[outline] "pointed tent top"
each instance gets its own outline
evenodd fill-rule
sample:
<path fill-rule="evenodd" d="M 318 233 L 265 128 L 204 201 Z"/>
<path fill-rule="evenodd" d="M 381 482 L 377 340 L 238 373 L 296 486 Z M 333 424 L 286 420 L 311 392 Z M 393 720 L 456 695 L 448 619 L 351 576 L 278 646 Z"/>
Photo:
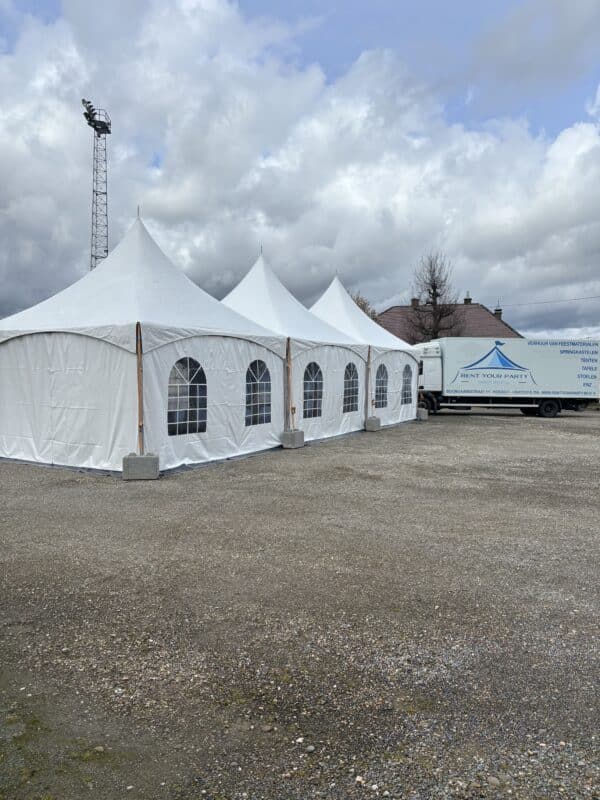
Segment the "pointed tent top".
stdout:
<path fill-rule="evenodd" d="M 282 335 L 307 341 L 354 346 L 361 343 L 354 338 L 320 319 L 299 302 L 280 281 L 261 254 L 247 274 L 238 284 L 222 301 L 226 306 Z"/>
<path fill-rule="evenodd" d="M 393 335 L 375 322 L 361 310 L 345 288 L 337 275 L 336 275 L 327 289 L 318 301 L 311 307 L 311 311 L 321 319 L 350 335 L 361 342 L 374 346 L 392 349 L 412 351 L 412 347 L 404 341 Z"/>
<path fill-rule="evenodd" d="M 127 349 L 135 350 L 135 323 L 139 321 L 144 329 L 144 350 L 194 334 L 210 333 L 237 336 L 254 340 L 265 338 L 271 340 L 270 346 L 278 352 L 283 341 L 272 332 L 228 309 L 200 288 L 169 260 L 151 236 L 140 218 L 136 218 L 132 226 L 117 246 L 95 269 L 52 297 L 28 309 L 0 321 L 0 341 L 28 332 L 77 331 L 112 342 Z"/>

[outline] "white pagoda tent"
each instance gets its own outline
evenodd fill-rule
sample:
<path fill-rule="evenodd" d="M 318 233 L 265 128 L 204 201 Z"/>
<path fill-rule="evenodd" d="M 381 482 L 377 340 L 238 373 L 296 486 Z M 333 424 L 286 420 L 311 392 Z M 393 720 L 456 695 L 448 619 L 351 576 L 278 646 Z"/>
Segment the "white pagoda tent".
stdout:
<path fill-rule="evenodd" d="M 322 296 L 310 309 L 315 316 L 342 331 L 354 339 L 370 346 L 369 371 L 370 414 L 379 418 L 382 425 L 394 424 L 416 418 L 418 393 L 418 358 L 413 348 L 407 343 L 385 330 L 360 309 L 336 276 Z"/>
<path fill-rule="evenodd" d="M 72 285 L 40 304 L 0 321 L 0 457 L 54 464 L 121 471 L 123 457 L 132 451 L 158 454 L 161 469 L 244 454 L 279 445 L 284 423 L 285 338 L 241 316 L 207 294 L 175 267 L 156 244 L 139 218 L 121 242 L 99 266 Z"/>
<path fill-rule="evenodd" d="M 288 421 L 290 426 L 303 431 L 305 440 L 320 439 L 365 428 L 365 399 L 367 346 L 347 333 L 341 331 L 314 315 L 292 295 L 276 276 L 261 255 L 243 279 L 222 301 L 224 305 L 288 338 Z"/>

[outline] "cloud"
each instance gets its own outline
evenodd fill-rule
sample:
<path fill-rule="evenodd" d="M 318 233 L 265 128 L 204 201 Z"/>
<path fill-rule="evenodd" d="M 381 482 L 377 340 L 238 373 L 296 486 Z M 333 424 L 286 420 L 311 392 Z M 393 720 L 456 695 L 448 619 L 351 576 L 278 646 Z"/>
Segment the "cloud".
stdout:
<path fill-rule="evenodd" d="M 526 84 L 532 87 L 549 87 L 580 76 L 583 71 L 596 64 L 600 31 L 600 4 L 595 0 L 576 0 L 572 3 L 561 0 L 525 0 L 514 7 L 509 6 L 503 17 L 480 36 L 474 60 L 474 69 L 481 73 L 492 74 L 499 80 L 522 86 Z"/>
<path fill-rule="evenodd" d="M 600 84 L 596 91 L 595 97 L 589 100 L 586 104 L 586 111 L 590 116 L 600 120 Z"/>
<path fill-rule="evenodd" d="M 4 99 L 0 122 L 0 257 L 0 316 L 39 301 L 84 274 L 88 266 L 91 189 L 91 136 L 81 116 L 81 96 L 109 110 L 114 124 L 109 143 L 109 210 L 112 247 L 130 223 L 138 204 L 159 244 L 204 288 L 222 297 L 252 264 L 261 246 L 281 278 L 303 301 L 312 302 L 337 270 L 349 289 L 358 289 L 380 307 L 409 297 L 413 269 L 424 252 L 442 249 L 453 262 L 458 291 L 470 290 L 474 299 L 492 304 L 599 294 L 600 223 L 594 213 L 600 202 L 600 128 L 594 119 L 576 120 L 553 138 L 533 133 L 525 120 L 493 119 L 475 129 L 446 120 L 442 96 L 416 79 L 391 50 L 366 51 L 334 82 L 327 82 L 319 65 L 297 65 L 298 30 L 282 21 L 245 18 L 237 6 L 224 0 L 178 0 L 128 3 L 128 15 L 115 12 L 123 6 L 115 0 L 82 11 L 82 3 L 64 0 L 62 18 L 47 23 L 25 16 L 11 52 L 0 57 L 0 87 Z M 598 303 L 506 308 L 505 316 L 514 326 L 531 329 L 590 328 L 598 322 Z"/>

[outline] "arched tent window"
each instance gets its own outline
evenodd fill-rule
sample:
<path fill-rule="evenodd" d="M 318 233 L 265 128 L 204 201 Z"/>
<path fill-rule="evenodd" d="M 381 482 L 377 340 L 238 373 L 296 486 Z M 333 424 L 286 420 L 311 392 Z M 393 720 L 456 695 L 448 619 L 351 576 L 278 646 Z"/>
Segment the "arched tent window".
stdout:
<path fill-rule="evenodd" d="M 378 368 L 376 373 L 375 392 L 375 408 L 386 408 L 388 404 L 388 400 L 387 396 L 388 392 L 388 372 L 385 365 L 381 364 Z"/>
<path fill-rule="evenodd" d="M 207 392 L 206 377 L 204 371 L 198 362 L 192 358 L 185 357 L 177 361 L 170 372 L 168 388 L 168 415 L 167 424 L 169 436 L 200 433 L 206 431 L 207 413 Z"/>
<path fill-rule="evenodd" d="M 412 400 L 412 371 L 411 366 L 407 364 L 404 368 L 403 373 L 402 387 L 401 400 L 401 404 L 411 404 Z"/>
<path fill-rule="evenodd" d="M 304 373 L 303 392 L 303 418 L 309 418 L 321 417 L 322 413 L 323 381 L 322 371 L 317 363 L 312 362 L 307 365 Z"/>
<path fill-rule="evenodd" d="M 345 369 L 344 378 L 343 413 L 353 412 L 358 410 L 359 380 L 357 369 L 354 363 L 348 363 Z"/>
<path fill-rule="evenodd" d="M 253 426 L 271 422 L 271 382 L 269 370 L 263 360 L 256 360 L 251 363 L 246 373 L 246 399 L 245 426 Z"/>

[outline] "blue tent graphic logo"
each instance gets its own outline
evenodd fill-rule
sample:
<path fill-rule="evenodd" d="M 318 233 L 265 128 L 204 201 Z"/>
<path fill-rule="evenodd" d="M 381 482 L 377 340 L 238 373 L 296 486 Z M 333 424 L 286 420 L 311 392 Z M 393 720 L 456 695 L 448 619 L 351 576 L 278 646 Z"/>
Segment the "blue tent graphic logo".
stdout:
<path fill-rule="evenodd" d="M 460 368 L 451 384 L 455 384 L 468 386 L 488 384 L 498 386 L 498 382 L 509 382 L 511 387 L 529 382 L 536 383 L 530 369 L 517 363 L 510 358 L 500 349 L 504 346 L 505 342 L 496 340 L 493 347 L 479 359 Z"/>
<path fill-rule="evenodd" d="M 497 370 L 505 370 L 525 372 L 529 371 L 528 369 L 519 365 L 506 356 L 500 349 L 505 343 L 500 341 L 495 341 L 495 346 L 479 360 L 463 367 L 464 370 L 488 370 L 492 369 Z"/>

